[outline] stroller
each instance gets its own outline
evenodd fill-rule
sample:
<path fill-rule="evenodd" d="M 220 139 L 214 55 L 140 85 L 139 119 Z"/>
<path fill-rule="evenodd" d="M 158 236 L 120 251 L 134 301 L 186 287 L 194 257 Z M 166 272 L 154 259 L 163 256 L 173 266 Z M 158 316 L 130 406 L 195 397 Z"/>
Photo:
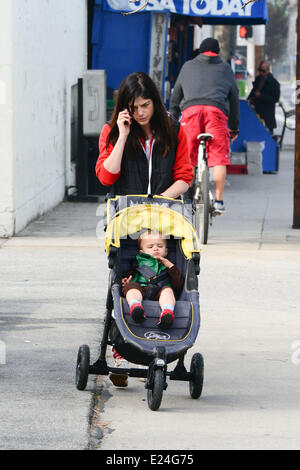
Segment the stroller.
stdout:
<path fill-rule="evenodd" d="M 190 396 L 196 400 L 201 396 L 203 385 L 204 364 L 202 355 L 198 353 L 193 355 L 189 372 L 185 369 L 184 358 L 187 350 L 192 347 L 196 340 L 200 326 L 200 311 L 197 275 L 200 271 L 200 247 L 195 230 L 191 222 L 192 216 L 187 205 L 180 200 L 169 199 L 158 196 L 118 196 L 108 200 L 105 248 L 108 256 L 108 263 L 110 269 L 104 328 L 99 359 L 91 366 L 89 346 L 84 345 L 79 348 L 76 369 L 76 385 L 78 390 L 84 390 L 87 384 L 89 374 L 106 375 L 110 373 L 121 374 L 146 379 L 147 399 L 149 408 L 154 411 L 160 407 L 164 390 L 167 390 L 167 376 L 171 380 L 189 381 Z M 157 325 L 160 314 L 159 302 L 144 299 L 143 305 L 147 318 L 141 323 L 135 323 L 131 318 L 128 304 L 121 291 L 121 280 L 130 269 L 138 251 L 138 239 L 141 233 L 147 229 L 156 230 L 162 233 L 167 240 L 168 258 L 179 268 L 185 279 L 183 290 L 177 299 L 174 313 L 175 321 L 168 330 L 161 330 Z M 131 363 L 148 367 L 121 369 L 108 366 L 106 359 L 107 345 L 113 346 L 119 355 Z M 178 361 L 173 371 L 168 371 L 167 365 L 175 361 Z"/>

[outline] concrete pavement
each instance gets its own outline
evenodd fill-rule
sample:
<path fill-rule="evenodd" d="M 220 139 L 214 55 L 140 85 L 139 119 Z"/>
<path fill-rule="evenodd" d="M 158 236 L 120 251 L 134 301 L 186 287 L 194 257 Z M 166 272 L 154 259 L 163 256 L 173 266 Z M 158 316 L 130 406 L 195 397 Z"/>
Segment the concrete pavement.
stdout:
<path fill-rule="evenodd" d="M 229 175 L 225 198 L 227 214 L 215 219 L 210 233 L 208 245 L 203 248 L 201 261 L 200 288 L 200 300 L 202 324 L 197 343 L 188 353 L 186 362 L 187 368 L 193 352 L 201 352 L 205 360 L 205 382 L 203 396 L 198 402 L 189 398 L 188 385 L 182 382 L 170 383 L 165 393 L 160 411 L 156 414 L 148 410 L 142 385 L 136 379 L 130 379 L 130 388 L 116 391 L 106 379 L 102 382 L 108 395 L 100 397 L 101 412 L 99 416 L 99 423 L 109 423 L 107 433 L 100 443 L 100 449 L 223 449 L 298 449 L 300 445 L 300 432 L 298 424 L 300 413 L 298 404 L 300 380 L 300 294 L 299 287 L 300 231 L 292 229 L 293 183 L 293 153 L 282 151 L 280 172 L 276 175 L 251 176 L 241 175 Z M 142 427 L 144 432 L 137 431 Z"/>
<path fill-rule="evenodd" d="M 78 345 L 86 343 L 91 347 L 92 359 L 96 359 L 105 303 L 108 268 L 103 248 L 102 218 L 105 208 L 94 204 L 64 204 L 32 224 L 19 236 L 0 243 L 1 282 L 0 303 L 0 340 L 6 344 L 6 365 L 0 365 L 1 418 L 0 441 L 1 449 L 176 449 L 300 449 L 299 410 L 300 364 L 300 296 L 299 287 L 300 231 L 292 229 L 293 187 L 293 151 L 281 152 L 280 170 L 278 174 L 258 176 L 229 175 L 225 198 L 227 213 L 215 219 L 209 235 L 209 244 L 203 248 L 199 281 L 202 324 L 197 344 L 189 351 L 186 366 L 194 352 L 201 352 L 205 360 L 205 383 L 202 399 L 195 401 L 190 398 L 187 383 L 170 382 L 159 412 L 151 412 L 147 407 L 145 386 L 136 379 L 131 379 L 128 389 L 115 389 L 107 378 L 90 379 L 86 392 L 78 392 L 74 385 L 74 369 Z M 101 237 L 95 235 L 97 223 Z"/>
<path fill-rule="evenodd" d="M 6 241 L 2 240 L 0 252 L 1 277 L 0 302 L 0 340 L 6 344 L 6 365 L 0 365 L 0 449 L 84 449 L 89 447 L 89 423 L 93 398 L 94 384 L 92 378 L 85 392 L 79 393 L 75 387 L 75 366 L 78 347 L 84 343 L 90 344 L 93 355 L 97 354 L 101 326 L 107 276 L 102 242 L 98 242 L 94 229 L 101 218 L 96 217 L 96 205 L 74 204 L 62 204 L 56 209 L 33 223 L 17 237 Z"/>

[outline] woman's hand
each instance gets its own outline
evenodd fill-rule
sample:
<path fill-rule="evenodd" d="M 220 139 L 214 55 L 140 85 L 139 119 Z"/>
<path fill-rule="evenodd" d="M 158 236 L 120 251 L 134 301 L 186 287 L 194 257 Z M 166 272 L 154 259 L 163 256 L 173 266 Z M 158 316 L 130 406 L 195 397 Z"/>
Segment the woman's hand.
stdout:
<path fill-rule="evenodd" d="M 124 288 L 124 286 L 131 282 L 132 278 L 132 275 L 127 278 L 123 278 L 122 281 L 122 288 Z"/>
<path fill-rule="evenodd" d="M 118 117 L 117 124 L 119 129 L 119 133 L 120 137 L 125 137 L 127 138 L 130 132 L 130 128 L 132 120 L 132 118 L 128 110 L 126 109 L 120 112 Z"/>
<path fill-rule="evenodd" d="M 122 160 L 127 139 L 130 132 L 130 128 L 132 120 L 129 111 L 126 109 L 119 113 L 118 117 L 117 124 L 119 131 L 119 136 L 115 144 L 111 153 L 108 158 L 104 161 L 103 165 L 106 170 L 112 174 L 116 174 L 120 173 L 121 169 Z"/>
<path fill-rule="evenodd" d="M 189 184 L 181 180 L 177 180 L 166 190 L 163 193 L 159 194 L 163 197 L 169 198 L 173 198 L 175 199 L 185 193 L 189 188 Z"/>

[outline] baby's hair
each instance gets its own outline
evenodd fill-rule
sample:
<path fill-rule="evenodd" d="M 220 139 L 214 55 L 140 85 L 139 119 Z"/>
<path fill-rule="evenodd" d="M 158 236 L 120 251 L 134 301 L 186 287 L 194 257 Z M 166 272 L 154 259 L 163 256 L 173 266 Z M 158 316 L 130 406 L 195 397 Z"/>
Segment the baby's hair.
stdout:
<path fill-rule="evenodd" d="M 163 234 L 157 230 L 145 229 L 147 230 L 143 231 L 139 237 L 138 242 L 139 249 L 141 249 L 141 243 L 143 239 L 147 236 L 152 235 L 158 235 L 164 240 L 166 240 Z"/>

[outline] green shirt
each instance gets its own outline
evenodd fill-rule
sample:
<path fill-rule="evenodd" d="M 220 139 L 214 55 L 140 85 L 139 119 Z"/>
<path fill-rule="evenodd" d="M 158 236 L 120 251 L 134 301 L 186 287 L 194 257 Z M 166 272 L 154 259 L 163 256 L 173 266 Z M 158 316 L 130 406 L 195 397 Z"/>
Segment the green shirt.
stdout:
<path fill-rule="evenodd" d="M 141 252 L 137 254 L 136 259 L 139 267 L 140 266 L 146 265 L 149 267 L 154 271 L 156 275 L 160 274 L 163 270 L 167 269 L 162 263 L 155 258 L 148 254 Z M 132 282 L 136 282 L 140 284 L 142 286 L 148 286 L 148 280 L 141 274 L 137 272 L 133 277 L 131 281 Z M 170 286 L 172 285 L 170 284 L 166 284 Z"/>

